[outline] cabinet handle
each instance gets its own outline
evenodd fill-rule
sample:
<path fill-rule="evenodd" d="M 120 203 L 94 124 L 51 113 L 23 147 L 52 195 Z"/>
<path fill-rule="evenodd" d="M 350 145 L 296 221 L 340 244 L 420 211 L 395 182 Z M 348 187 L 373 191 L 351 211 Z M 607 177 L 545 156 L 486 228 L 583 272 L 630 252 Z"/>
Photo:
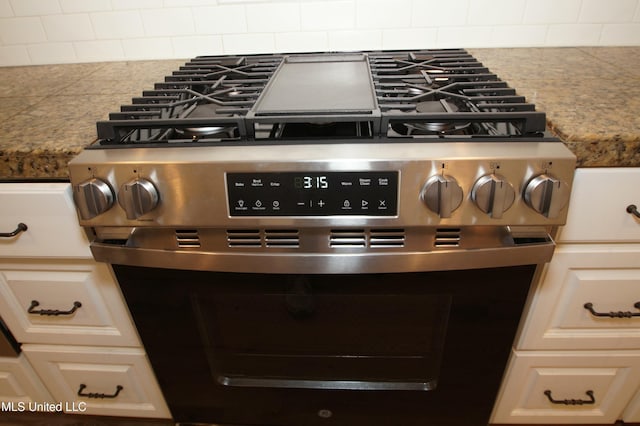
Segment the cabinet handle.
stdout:
<path fill-rule="evenodd" d="M 636 205 L 630 204 L 632 205 L 627 206 L 626 211 L 628 213 L 633 215 L 638 218 L 640 218 L 640 213 L 638 210 Z"/>
<path fill-rule="evenodd" d="M 0 237 L 3 238 L 11 238 L 16 236 L 22 232 L 26 231 L 28 229 L 27 225 L 23 223 L 19 223 L 14 231 L 6 233 L 0 233 Z"/>
<path fill-rule="evenodd" d="M 99 393 L 90 393 L 92 392 L 82 393 L 87 386 L 84 384 L 80 384 L 77 395 L 83 397 L 99 399 L 110 398 L 116 398 L 121 391 L 123 390 L 123 386 L 117 384 L 115 393 L 111 394 Z"/>
<path fill-rule="evenodd" d="M 41 304 L 36 300 L 32 300 L 30 305 L 28 309 L 28 313 L 33 314 L 38 314 L 44 316 L 50 316 L 69 315 L 73 314 L 76 310 L 82 306 L 81 302 L 77 301 L 73 301 L 73 306 L 70 310 L 64 311 L 48 309 L 43 309 L 37 310 L 33 309 Z"/>
<path fill-rule="evenodd" d="M 586 405 L 595 404 L 595 400 L 594 393 L 591 389 L 585 392 L 589 399 L 590 400 L 572 399 L 557 400 L 552 397 L 552 390 L 545 390 L 544 393 L 547 397 L 550 402 L 554 404 L 569 405 Z"/>
<path fill-rule="evenodd" d="M 583 305 L 585 309 L 587 309 L 593 316 L 598 317 L 623 318 L 640 317 L 640 312 L 636 312 L 636 313 L 628 311 L 606 312 L 599 312 L 595 311 L 591 302 L 588 302 Z M 636 302 L 633 306 L 637 309 L 640 309 L 640 302 Z"/>

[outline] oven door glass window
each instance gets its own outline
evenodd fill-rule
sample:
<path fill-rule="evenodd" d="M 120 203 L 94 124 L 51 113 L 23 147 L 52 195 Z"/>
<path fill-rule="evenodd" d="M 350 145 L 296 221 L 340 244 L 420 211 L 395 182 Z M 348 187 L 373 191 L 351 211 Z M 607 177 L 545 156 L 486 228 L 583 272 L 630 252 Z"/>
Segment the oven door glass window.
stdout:
<path fill-rule="evenodd" d="M 394 294 L 392 285 L 380 294 L 381 276 L 285 276 L 243 276 L 251 282 L 242 285 L 263 288 L 258 294 L 221 291 L 209 294 L 191 294 L 201 340 L 206 352 L 210 371 L 216 382 L 225 386 L 375 390 L 431 390 L 436 387 L 451 301 L 449 294 Z"/>

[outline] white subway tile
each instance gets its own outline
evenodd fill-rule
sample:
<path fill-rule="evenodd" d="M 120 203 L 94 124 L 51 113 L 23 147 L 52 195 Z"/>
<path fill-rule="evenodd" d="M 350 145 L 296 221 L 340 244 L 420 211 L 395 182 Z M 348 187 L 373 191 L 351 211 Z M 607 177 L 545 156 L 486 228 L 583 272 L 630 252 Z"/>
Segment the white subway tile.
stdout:
<path fill-rule="evenodd" d="M 46 35 L 42 26 L 40 19 L 36 17 L 18 17 L 14 18 L 4 18 L 0 19 L 0 40 L 4 45 L 21 44 L 44 42 L 47 40 Z"/>
<path fill-rule="evenodd" d="M 203 55 L 218 55 L 223 54 L 224 50 L 221 36 L 217 35 L 213 36 L 199 36 L 177 37 L 172 39 L 174 53 L 174 57 L 188 58 Z"/>
<path fill-rule="evenodd" d="M 72 43 L 62 42 L 64 43 L 48 43 L 29 45 L 28 50 L 31 60 L 33 64 L 43 64 L 66 63 L 70 63 L 77 62 L 77 58 Z"/>
<path fill-rule="evenodd" d="M 300 4 L 301 16 L 301 28 L 305 31 L 328 30 L 351 29 L 355 29 L 356 15 L 356 7 L 354 1 L 315 1 L 311 2 L 304 2 Z"/>
<path fill-rule="evenodd" d="M 469 0 L 449 0 L 445 2 L 438 0 L 414 0 L 413 4 L 412 19 L 412 26 L 417 27 L 430 27 L 453 26 L 460 26 L 466 24 L 469 7 Z"/>
<path fill-rule="evenodd" d="M 601 35 L 600 44 L 605 45 L 640 45 L 640 23 L 625 23 L 623 24 L 605 24 Z"/>
<path fill-rule="evenodd" d="M 410 26 L 411 20 L 411 0 L 358 0 L 356 4 L 356 27 L 363 29 L 380 29 L 403 28 Z"/>
<path fill-rule="evenodd" d="M 255 33 L 260 32 L 281 32 L 296 31 L 300 29 L 300 5 L 297 3 L 279 3 L 257 4 L 246 4 L 247 22 L 249 32 Z"/>
<path fill-rule="evenodd" d="M 0 0 L 0 18 L 9 17 L 13 17 L 14 15 L 13 11 L 9 2 L 9 0 Z"/>
<path fill-rule="evenodd" d="M 173 57 L 173 46 L 170 38 L 166 37 L 159 37 L 155 38 L 143 38 L 122 40 L 122 43 L 126 59 L 134 60 L 149 59 L 164 59 Z"/>
<path fill-rule="evenodd" d="M 398 29 L 384 30 L 382 34 L 382 47 L 385 49 L 423 49 L 432 48 L 435 46 L 437 38 L 437 29 L 433 28 L 424 29 L 418 28 L 412 28 L 408 29 Z"/>
<path fill-rule="evenodd" d="M 632 20 L 638 4 L 638 0 L 583 0 L 582 8 L 580 13 L 579 22 L 584 23 L 618 23 L 629 22 Z"/>
<path fill-rule="evenodd" d="M 93 28 L 88 14 L 69 14 L 67 15 L 55 15 L 43 16 L 41 20 L 47 36 L 48 41 L 67 41 L 90 40 L 95 39 Z"/>
<path fill-rule="evenodd" d="M 111 0 L 113 10 L 125 10 L 138 9 L 159 8 L 163 7 L 162 0 Z"/>
<path fill-rule="evenodd" d="M 225 53 L 230 54 L 269 53 L 275 51 L 275 37 L 273 33 L 253 33 L 249 34 L 231 34 L 223 35 L 223 44 Z"/>
<path fill-rule="evenodd" d="M 516 26 L 496 26 L 493 30 L 491 46 L 500 47 L 523 47 L 544 46 L 546 41 L 547 31 L 547 25 L 518 25 Z"/>
<path fill-rule="evenodd" d="M 165 36 L 170 36 L 191 35 L 195 33 L 192 13 L 190 8 L 169 8 L 165 9 L 150 9 L 146 10 L 141 13 L 145 34 L 152 37 Z"/>
<path fill-rule="evenodd" d="M 117 39 L 136 38 L 144 36 L 144 30 L 141 17 L 139 11 L 119 11 L 94 13 L 90 14 L 96 38 L 101 39 Z"/>
<path fill-rule="evenodd" d="M 245 10 L 244 6 L 228 5 L 230 6 L 196 7 L 192 9 L 194 20 L 196 33 L 201 34 L 217 34 L 240 33 L 246 32 L 247 26 Z"/>
<path fill-rule="evenodd" d="M 8 66 L 29 65 L 31 64 L 31 60 L 27 50 L 26 46 L 0 46 L 0 66 Z"/>
<path fill-rule="evenodd" d="M 77 13 L 88 12 L 107 11 L 111 10 L 111 4 L 110 0 L 59 0 L 61 8 L 64 13 Z"/>
<path fill-rule="evenodd" d="M 479 26 L 484 25 L 515 25 L 521 23 L 524 14 L 525 6 L 525 0 L 473 0 L 470 3 L 468 18 L 468 24 Z"/>
<path fill-rule="evenodd" d="M 527 0 L 524 18 L 524 24 L 549 24 L 572 23 L 577 23 L 580 12 L 582 0 Z"/>
<path fill-rule="evenodd" d="M 560 24 L 558 25 L 550 25 L 548 29 L 546 45 L 551 46 L 583 46 L 598 45 L 603 26 L 600 24 Z"/>
<path fill-rule="evenodd" d="M 124 60 L 125 58 L 124 51 L 120 40 L 98 40 L 96 41 L 82 41 L 73 43 L 78 61 L 83 62 L 92 62 L 111 61 Z"/>
<path fill-rule="evenodd" d="M 314 52 L 325 51 L 329 49 L 328 36 L 326 32 L 293 32 L 289 33 L 279 33 L 275 35 L 275 45 L 276 51 L 285 53 L 290 52 Z"/>
<path fill-rule="evenodd" d="M 437 42 L 437 46 L 441 48 L 455 48 L 482 47 L 491 46 L 493 28 L 488 26 L 474 27 L 476 26 L 466 26 L 464 27 L 446 27 L 438 28 Z"/>
<path fill-rule="evenodd" d="M 215 0 L 164 0 L 163 7 L 176 7 L 197 6 L 214 6 L 219 3 Z"/>
<path fill-rule="evenodd" d="M 382 48 L 382 32 L 375 30 L 352 30 L 350 31 L 335 31 L 329 33 L 329 46 L 330 50 L 346 51 L 369 50 L 376 50 Z"/>
<path fill-rule="evenodd" d="M 59 4 L 57 0 L 10 0 L 14 12 L 16 16 L 41 16 L 43 15 L 60 13 L 61 11 Z"/>

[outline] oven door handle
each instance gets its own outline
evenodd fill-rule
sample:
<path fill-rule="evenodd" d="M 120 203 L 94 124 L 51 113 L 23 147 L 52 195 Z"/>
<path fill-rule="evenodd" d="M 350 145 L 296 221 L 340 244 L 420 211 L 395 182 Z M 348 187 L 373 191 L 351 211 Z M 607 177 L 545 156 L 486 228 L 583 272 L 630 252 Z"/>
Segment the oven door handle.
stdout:
<path fill-rule="evenodd" d="M 516 239 L 510 244 L 498 247 L 463 249 L 456 248 L 427 251 L 413 251 L 407 250 L 378 252 L 348 253 L 341 252 L 327 253 L 289 252 L 285 254 L 278 252 L 231 252 L 226 251 L 172 250 L 136 247 L 121 243 L 93 242 L 91 248 L 94 258 L 99 261 L 111 264 L 189 270 L 228 272 L 247 272 L 249 264 L 251 272 L 260 273 L 323 274 L 386 273 L 419 272 L 490 268 L 544 264 L 550 260 L 554 252 L 555 244 L 549 235 L 542 238 L 532 238 Z"/>
<path fill-rule="evenodd" d="M 424 382 L 375 381 L 341 380 L 323 380 L 301 379 L 285 379 L 267 378 L 243 376 L 217 376 L 217 382 L 222 385 L 228 387 L 280 388 L 291 389 L 341 390 L 376 391 L 426 391 L 435 390 L 438 381 L 434 380 Z"/>

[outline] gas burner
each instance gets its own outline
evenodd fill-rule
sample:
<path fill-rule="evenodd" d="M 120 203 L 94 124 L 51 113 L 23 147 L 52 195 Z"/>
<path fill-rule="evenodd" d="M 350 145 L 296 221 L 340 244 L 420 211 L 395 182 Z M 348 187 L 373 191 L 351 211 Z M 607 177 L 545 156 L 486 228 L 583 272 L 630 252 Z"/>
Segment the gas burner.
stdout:
<path fill-rule="evenodd" d="M 197 140 L 204 137 L 210 138 L 215 137 L 224 139 L 237 137 L 237 127 L 221 124 L 223 125 L 199 125 L 191 127 L 179 127 L 174 130 L 179 135 Z M 221 117 L 231 117 L 233 114 L 218 112 L 222 110 L 221 106 L 213 103 L 206 104 L 198 104 L 193 107 L 191 112 L 185 117 L 196 119 L 201 119 Z"/>

